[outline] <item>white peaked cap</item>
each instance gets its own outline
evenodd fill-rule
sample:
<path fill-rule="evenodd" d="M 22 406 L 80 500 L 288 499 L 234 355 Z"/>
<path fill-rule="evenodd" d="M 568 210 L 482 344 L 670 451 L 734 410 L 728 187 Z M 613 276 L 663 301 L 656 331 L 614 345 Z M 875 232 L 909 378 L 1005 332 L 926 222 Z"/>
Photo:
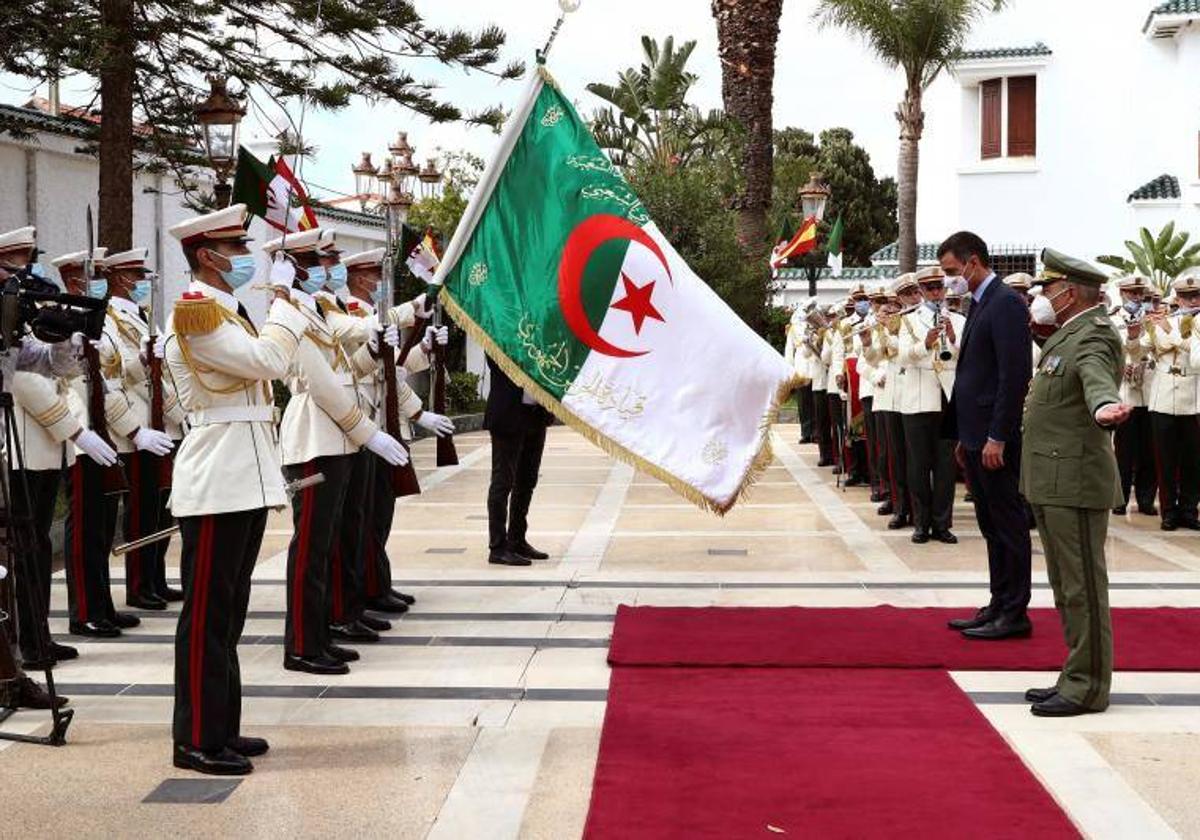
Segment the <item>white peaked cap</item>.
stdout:
<path fill-rule="evenodd" d="M 124 268 L 144 268 L 148 253 L 148 248 L 141 247 L 128 250 L 103 258 L 103 265 L 105 269 L 110 270 Z"/>
<path fill-rule="evenodd" d="M 27 226 L 0 234 L 0 251 L 14 250 L 34 247 L 36 243 L 36 228 L 32 226 Z"/>
<path fill-rule="evenodd" d="M 386 249 L 381 247 L 351 255 L 342 259 L 342 264 L 348 268 L 353 267 L 374 266 L 381 265 L 385 255 Z"/>
<path fill-rule="evenodd" d="M 288 253 L 303 253 L 318 250 L 318 245 L 325 230 L 319 227 L 303 231 L 293 232 L 267 242 L 263 245 L 264 253 L 272 254 L 281 249 Z"/>
<path fill-rule="evenodd" d="M 226 208 L 207 214 L 190 218 L 169 228 L 169 233 L 185 245 L 191 245 L 206 241 L 248 241 L 245 228 L 247 209 L 245 204 L 234 204 Z"/>

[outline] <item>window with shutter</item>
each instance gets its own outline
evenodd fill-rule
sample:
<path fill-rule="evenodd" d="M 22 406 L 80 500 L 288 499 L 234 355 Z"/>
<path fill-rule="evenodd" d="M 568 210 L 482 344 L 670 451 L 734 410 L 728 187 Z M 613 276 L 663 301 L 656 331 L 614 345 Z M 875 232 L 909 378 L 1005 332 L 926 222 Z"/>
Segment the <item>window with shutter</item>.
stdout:
<path fill-rule="evenodd" d="M 981 120 L 980 125 L 981 147 L 981 159 L 987 159 L 1001 157 L 1001 117 L 1002 119 L 1001 79 L 986 80 L 980 85 L 981 95 Z"/>
<path fill-rule="evenodd" d="M 1008 78 L 1008 157 L 1032 157 L 1036 155 L 1036 76 L 1024 76 Z"/>

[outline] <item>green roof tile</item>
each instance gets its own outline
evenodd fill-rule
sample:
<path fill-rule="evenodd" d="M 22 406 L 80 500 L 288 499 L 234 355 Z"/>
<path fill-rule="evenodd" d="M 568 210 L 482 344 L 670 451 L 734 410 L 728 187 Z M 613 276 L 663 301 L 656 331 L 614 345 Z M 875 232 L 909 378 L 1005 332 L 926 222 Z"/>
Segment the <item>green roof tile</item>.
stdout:
<path fill-rule="evenodd" d="M 1167 0 L 1151 10 L 1143 27 L 1143 33 L 1149 29 L 1155 16 L 1162 15 L 1200 14 L 1200 0 Z"/>
<path fill-rule="evenodd" d="M 899 262 L 898 249 L 898 242 L 894 242 L 871 254 L 871 262 L 876 263 L 885 262 L 894 263 Z M 940 243 L 934 242 L 918 243 L 918 264 L 933 264 L 937 262 L 937 250 Z"/>
<path fill-rule="evenodd" d="M 28 108 L 5 104 L 0 104 L 0 132 L 5 131 L 25 132 L 40 131 L 82 138 L 97 136 L 98 127 L 96 123 L 78 117 L 68 116 L 54 116 L 38 109 Z"/>
<path fill-rule="evenodd" d="M 1032 46 L 992 48 L 969 50 L 963 51 L 958 60 L 962 61 L 969 60 L 978 60 L 1012 58 L 1039 57 L 1052 55 L 1052 50 L 1040 41 Z"/>
<path fill-rule="evenodd" d="M 1130 194 L 1127 201 L 1160 200 L 1179 200 L 1182 195 L 1178 178 L 1172 175 L 1164 174 L 1143 185 Z M 1195 1 L 1200 4 L 1200 0 Z"/>

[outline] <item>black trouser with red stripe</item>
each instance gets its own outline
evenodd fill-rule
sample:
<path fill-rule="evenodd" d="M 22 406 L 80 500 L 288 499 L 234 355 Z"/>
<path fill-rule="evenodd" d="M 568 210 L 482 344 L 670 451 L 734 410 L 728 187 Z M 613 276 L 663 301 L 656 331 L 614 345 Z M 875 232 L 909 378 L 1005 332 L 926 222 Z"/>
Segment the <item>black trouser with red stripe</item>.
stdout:
<path fill-rule="evenodd" d="M 1127 421 L 1117 427 L 1114 433 L 1114 442 L 1125 504 L 1129 503 L 1133 491 L 1140 511 L 1146 511 L 1154 507 L 1158 486 L 1150 416 L 1147 407 L 1135 407 Z"/>
<path fill-rule="evenodd" d="M 811 383 L 799 388 L 797 394 L 798 416 L 801 429 L 800 443 L 806 443 L 814 440 L 814 394 Z"/>
<path fill-rule="evenodd" d="M 13 513 L 18 526 L 27 529 L 15 554 L 18 633 L 22 659 L 27 662 L 47 659 L 49 651 L 42 648 L 51 641 L 48 620 L 50 600 L 53 550 L 50 533 L 59 486 L 62 480 L 62 469 L 46 470 L 16 470 L 11 473 Z"/>
<path fill-rule="evenodd" d="M 1196 415 L 1173 415 L 1151 412 L 1150 416 L 1157 469 L 1161 517 L 1167 521 L 1192 521 L 1196 519 L 1200 502 L 1200 418 Z"/>
<path fill-rule="evenodd" d="M 374 538 L 369 521 L 372 472 L 370 462 L 378 456 L 364 449 L 351 457 L 352 466 L 349 476 L 339 529 L 332 551 L 330 575 L 329 620 L 331 624 L 351 623 L 361 617 L 365 606 L 365 568 L 366 546 Z"/>
<path fill-rule="evenodd" d="M 871 489 L 878 494 L 882 483 L 879 479 L 879 472 L 876 457 L 877 450 L 876 443 L 877 434 L 873 409 L 873 397 L 860 397 L 863 415 L 865 470 Z"/>
<path fill-rule="evenodd" d="M 161 457 L 139 450 L 124 457 L 130 490 L 123 500 L 123 537 L 127 542 L 153 533 L 167 526 L 160 518 L 163 511 L 165 491 L 161 490 Z M 160 569 L 167 540 L 128 552 L 125 556 L 126 584 L 126 599 L 158 596 L 165 586 L 165 569 Z"/>
<path fill-rule="evenodd" d="M 819 463 L 827 465 L 833 463 L 833 446 L 831 438 L 828 404 L 827 390 L 813 390 L 813 398 L 814 436 L 818 445 Z"/>
<path fill-rule="evenodd" d="M 287 654 L 308 657 L 323 655 L 330 641 L 328 628 L 329 600 L 328 582 L 331 554 L 338 534 L 341 515 L 355 455 L 321 456 L 302 464 L 283 466 L 287 481 L 294 481 L 320 473 L 325 477 L 323 482 L 303 489 L 292 500 L 294 530 L 288 552 L 287 581 L 287 607 L 284 645 Z"/>
<path fill-rule="evenodd" d="M 909 516 L 911 512 L 911 500 L 909 489 L 907 471 L 907 461 L 908 455 L 902 416 L 898 411 L 876 413 L 884 419 L 883 424 L 887 434 L 888 469 L 891 499 L 893 506 L 893 515 L 899 517 Z"/>
<path fill-rule="evenodd" d="M 391 466 L 373 453 L 368 453 L 368 488 L 367 539 L 364 544 L 364 589 L 366 600 L 382 597 L 391 592 L 392 582 L 391 569 L 386 547 L 394 518 L 396 499 L 391 477 Z"/>
<path fill-rule="evenodd" d="M 69 504 L 65 527 L 65 559 L 70 619 L 72 623 L 107 620 L 111 621 L 115 614 L 110 587 L 109 558 L 115 535 L 119 494 L 105 494 L 103 487 L 103 468 L 86 456 L 80 456 L 68 471 L 68 488 Z"/>
<path fill-rule="evenodd" d="M 181 569 L 184 598 L 176 633 L 175 672 L 174 742 L 210 752 L 220 750 L 240 734 L 241 682 L 237 650 L 249 604 L 252 576 L 267 520 L 266 508 L 244 511 L 179 518 L 182 548 Z"/>

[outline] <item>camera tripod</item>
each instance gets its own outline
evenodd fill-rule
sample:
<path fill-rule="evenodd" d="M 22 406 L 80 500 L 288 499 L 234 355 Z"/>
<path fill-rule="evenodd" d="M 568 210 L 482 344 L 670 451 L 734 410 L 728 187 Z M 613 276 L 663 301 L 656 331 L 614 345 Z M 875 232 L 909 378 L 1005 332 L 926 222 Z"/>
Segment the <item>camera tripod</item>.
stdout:
<path fill-rule="evenodd" d="M 19 600 L 24 608 L 30 610 L 35 620 L 27 623 L 36 629 L 36 646 L 45 665 L 44 674 L 47 690 L 51 700 L 51 728 L 49 734 L 38 736 L 0 730 L 0 739 L 34 744 L 58 746 L 65 744 L 65 736 L 75 711 L 58 709 L 58 697 L 52 672 L 53 658 L 50 654 L 51 643 L 44 608 L 39 593 L 43 592 L 47 583 L 40 578 L 50 571 L 39 568 L 32 543 L 32 523 L 29 513 L 19 517 L 13 507 L 10 458 L 15 458 L 25 500 L 31 499 L 23 468 L 23 455 L 16 435 L 13 400 L 0 372 L 0 422 L 3 426 L 4 453 L 0 453 L 0 557 L 8 568 L 11 586 L 7 587 L 11 597 L 0 599 L 0 645 L 10 645 L 10 635 L 3 626 L 6 621 L 15 626 L 16 618 L 14 610 L 7 608 Z M 0 707 L 0 724 L 17 712 L 16 708 Z M 23 560 L 17 569 L 18 559 Z"/>

